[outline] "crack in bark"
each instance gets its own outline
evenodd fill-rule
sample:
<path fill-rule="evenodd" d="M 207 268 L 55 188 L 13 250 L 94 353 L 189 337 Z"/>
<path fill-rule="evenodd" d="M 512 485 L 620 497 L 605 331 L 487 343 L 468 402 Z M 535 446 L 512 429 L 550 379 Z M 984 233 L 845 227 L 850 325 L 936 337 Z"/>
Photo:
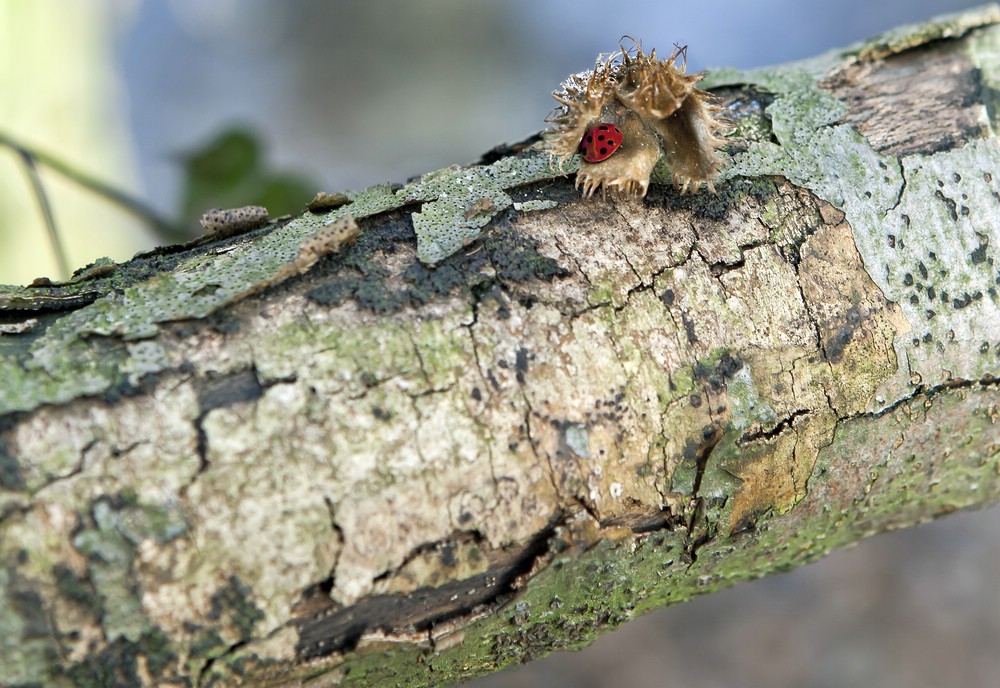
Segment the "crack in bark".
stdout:
<path fill-rule="evenodd" d="M 36 490 L 35 495 L 39 494 L 51 486 L 62 482 L 82 473 L 86 466 L 86 454 L 102 441 L 98 438 L 93 438 L 84 445 L 80 450 L 78 455 L 78 459 L 67 474 L 50 477 Z M 141 443 L 135 442 L 126 449 L 131 449 Z M 26 505 L 25 513 L 30 510 Z"/>
<path fill-rule="evenodd" d="M 496 576 L 500 571 L 494 566 L 482 579 L 453 581 L 446 590 L 434 589 L 439 593 L 449 593 L 453 599 L 461 588 L 482 583 L 492 596 L 478 602 L 476 607 L 465 606 L 418 617 L 408 616 L 414 608 L 434 595 L 433 591 L 425 590 L 404 597 L 384 596 L 367 600 L 362 605 L 340 610 L 328 610 L 295 622 L 300 632 L 299 652 L 302 659 L 322 657 L 338 652 L 350 651 L 365 632 L 382 628 L 401 629 L 412 628 L 421 638 L 432 631 L 435 624 L 446 619 L 458 619 L 477 610 L 481 612 L 502 604 L 514 590 L 516 580 L 531 570 L 548 553 L 548 541 L 558 523 L 567 521 L 564 514 L 548 528 L 538 534 L 527 549 L 522 550 L 515 566 L 507 569 L 502 582 Z M 705 504 L 698 494 L 700 479 L 692 492 L 693 506 L 688 524 L 690 536 L 685 550 L 693 565 L 699 548 L 717 536 L 711 530 L 698 535 L 694 527 L 704 516 Z M 810 410 L 797 409 L 768 431 L 762 431 L 743 438 L 743 443 L 777 436 L 793 425 L 796 418 L 810 415 Z M 636 533 L 663 529 L 672 530 L 678 523 L 672 515 L 664 516 L 657 514 L 649 517 L 646 522 L 626 523 Z M 951 381 L 928 389 L 918 388 L 908 399 L 924 393 L 932 395 L 935 391 L 983 385 L 997 385 L 1000 381 L 993 377 L 976 381 L 962 380 Z M 718 439 L 715 430 L 700 449 L 699 465 L 702 472 Z M 531 406 L 522 390 L 522 397 L 526 405 L 525 426 L 533 451 L 538 456 L 530 430 Z M 388 611 L 401 611 L 405 626 L 398 622 L 389 627 L 383 621 L 393 615 Z M 597 521 L 602 528 L 620 525 L 614 518 L 604 522 Z M 907 400 L 903 399 L 878 413 L 889 412 Z M 357 620 L 368 612 L 372 612 L 367 621 Z M 584 502 L 575 500 L 595 518 Z M 868 414 L 857 414 L 841 421 Z M 382 625 L 374 624 L 373 620 L 382 620 Z"/>
<path fill-rule="evenodd" d="M 492 560 L 486 572 L 463 579 L 448 582 L 438 587 L 424 587 L 403 595 L 391 594 L 370 597 L 348 607 L 337 607 L 328 596 L 333 581 L 325 581 L 311 591 L 298 616 L 289 623 L 299 634 L 296 650 L 299 660 L 303 662 L 353 650 L 365 634 L 380 631 L 403 634 L 414 638 L 415 642 L 438 624 L 465 616 L 495 609 L 509 600 L 518 587 L 518 580 L 533 569 L 536 562 L 548 554 L 551 540 L 557 527 L 564 519 L 560 517 L 538 533 L 527 543 L 517 548 L 493 550 L 486 555 Z"/>
<path fill-rule="evenodd" d="M 805 409 L 796 409 L 790 414 L 779 420 L 778 423 L 769 429 L 762 429 L 750 434 L 745 434 L 738 438 L 736 444 L 740 446 L 759 441 L 765 441 L 777 438 L 780 435 L 786 430 L 792 427 L 796 419 L 810 415 L 812 411 Z"/>
<path fill-rule="evenodd" d="M 886 209 L 883 215 L 883 219 L 886 219 L 890 213 L 898 208 L 906 191 L 908 182 L 905 167 L 898 161 L 895 163 L 898 165 L 901 179 L 901 181 L 896 198 L 892 206 Z"/>
<path fill-rule="evenodd" d="M 914 400 L 919 396 L 923 395 L 932 400 L 938 392 L 955 389 L 970 389 L 978 386 L 986 388 L 1000 386 L 1000 378 L 989 375 L 976 380 L 962 379 L 953 379 L 930 385 L 918 384 L 910 395 L 904 396 L 876 411 L 860 413 L 845 417 L 837 420 L 851 420 L 857 418 L 879 418 Z"/>
<path fill-rule="evenodd" d="M 621 248 L 616 246 L 615 249 L 620 255 L 635 277 L 638 283 L 637 287 L 630 289 L 626 291 L 626 298 L 636 289 L 645 285 L 640 274 L 630 260 L 628 256 Z"/>
<path fill-rule="evenodd" d="M 479 346 L 474 328 L 478 324 L 479 306 L 478 297 L 473 304 L 473 321 L 463 326 L 467 331 L 477 372 L 485 389 L 488 385 L 488 381 L 483 372 L 483 365 L 479 353 Z M 494 497 L 498 498 L 499 492 L 499 481 L 497 475 L 492 441 L 486 441 L 485 445 L 489 464 L 491 481 L 494 489 Z M 479 420 L 479 415 L 470 411 L 468 417 L 488 436 L 490 440 L 494 439 L 487 424 Z M 478 390 L 474 387 L 473 392 Z M 490 513 L 492 514 L 496 507 Z"/>
<path fill-rule="evenodd" d="M 210 467 L 211 463 L 208 458 L 209 439 L 204 427 L 204 422 L 210 412 L 217 409 L 231 407 L 238 404 L 255 403 L 273 386 L 281 384 L 294 384 L 298 378 L 294 375 L 262 381 L 255 365 L 251 363 L 249 367 L 241 369 L 222 375 L 194 379 L 193 384 L 198 400 L 199 412 L 192 422 L 196 435 L 196 455 L 199 460 L 199 467 L 187 485 L 180 488 L 180 496 L 185 499 L 188 488 Z"/>
<path fill-rule="evenodd" d="M 207 685 L 206 680 L 215 663 L 224 662 L 226 658 L 231 656 L 240 649 L 252 642 L 252 639 L 243 639 L 227 646 L 220 654 L 208 658 L 196 677 L 195 682 L 196 688 Z"/>
<path fill-rule="evenodd" d="M 552 462 L 552 457 L 546 456 L 544 460 L 540 454 L 531 430 L 531 418 L 534 412 L 522 386 L 520 393 L 521 397 L 525 404 L 524 419 L 524 431 L 528 441 L 528 445 L 537 462 L 542 465 L 548 468 L 547 473 L 555 494 L 559 503 L 566 500 L 559 486 L 556 469 Z"/>
<path fill-rule="evenodd" d="M 410 342 L 422 376 L 424 380 L 427 390 L 432 390 L 432 386 L 429 375 L 426 369 L 423 357 L 415 340 L 411 331 L 408 329 L 405 330 L 407 338 Z"/>

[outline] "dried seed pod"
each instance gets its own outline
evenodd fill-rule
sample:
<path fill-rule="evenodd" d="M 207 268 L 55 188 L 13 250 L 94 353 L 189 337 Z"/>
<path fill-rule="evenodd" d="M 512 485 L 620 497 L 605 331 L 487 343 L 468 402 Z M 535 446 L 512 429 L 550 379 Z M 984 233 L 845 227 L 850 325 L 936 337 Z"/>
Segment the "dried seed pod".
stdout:
<path fill-rule="evenodd" d="M 712 95 L 695 87 L 705 74 L 686 75 L 686 48 L 677 48 L 667 60 L 658 60 L 653 49 L 647 56 L 636 41 L 631 51 L 620 46 L 620 52 L 607 57 L 599 57 L 593 71 L 571 75 L 552 96 L 561 104 L 549 119 L 553 127 L 546 135 L 547 149 L 562 163 L 578 151 L 584 137 L 591 128 L 600 123 L 613 124 L 621 133 L 621 142 L 612 155 L 597 161 L 593 155 L 582 158 L 576 182 L 586 196 L 610 190 L 626 195 L 645 196 L 653 169 L 662 153 L 671 168 L 674 184 L 682 192 L 697 191 L 703 183 L 714 193 L 713 180 L 717 177 L 721 161 L 717 152 L 723 142 L 722 135 L 729 124 L 720 114 L 721 109 Z"/>

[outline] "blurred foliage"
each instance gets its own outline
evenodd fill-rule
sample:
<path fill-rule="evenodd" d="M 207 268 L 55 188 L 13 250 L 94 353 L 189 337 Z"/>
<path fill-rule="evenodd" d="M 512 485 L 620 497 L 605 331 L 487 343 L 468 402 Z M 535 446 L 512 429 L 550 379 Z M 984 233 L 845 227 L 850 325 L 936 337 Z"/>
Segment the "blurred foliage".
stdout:
<path fill-rule="evenodd" d="M 84 190 L 141 217 L 162 243 L 182 242 L 201 232 L 197 221 L 203 213 L 212 208 L 231 208 L 252 205 L 264 206 L 272 217 L 301 212 L 320 186 L 300 175 L 271 171 L 262 152 L 262 146 L 251 132 L 241 128 L 232 128 L 224 131 L 201 147 L 182 156 L 183 170 L 183 200 L 175 222 L 161 217 L 141 201 L 68 165 L 58 157 L 27 148 L 0 132 L 0 146 L 10 148 L 20 155 L 22 163 L 35 183 L 33 189 L 51 237 L 51 241 L 61 273 L 68 275 L 67 256 L 59 231 L 51 212 L 45 186 L 35 171 L 36 162 L 57 172 Z"/>
<path fill-rule="evenodd" d="M 272 217 L 301 212 L 319 188 L 318 184 L 298 174 L 273 171 L 267 163 L 262 146 L 254 134 L 242 128 L 232 128 L 223 131 L 202 146 L 182 156 L 184 175 L 182 201 L 179 214 L 185 227 L 191 225 L 202 213 L 211 208 L 225 208 L 258 205 L 266 207 Z"/>

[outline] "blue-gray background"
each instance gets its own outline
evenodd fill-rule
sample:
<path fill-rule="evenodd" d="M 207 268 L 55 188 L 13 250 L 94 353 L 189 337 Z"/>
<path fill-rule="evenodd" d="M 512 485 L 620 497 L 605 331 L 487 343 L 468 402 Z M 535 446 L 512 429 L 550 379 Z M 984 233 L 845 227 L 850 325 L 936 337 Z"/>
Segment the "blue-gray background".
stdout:
<path fill-rule="evenodd" d="M 165 210 L 177 201 L 177 169 L 173 157 L 236 121 L 254 126 L 281 167 L 304 172 L 331 189 L 358 188 L 380 181 L 402 181 L 416 173 L 473 160 L 498 142 L 518 140 L 539 129 L 554 104 L 549 94 L 567 74 L 591 67 L 597 54 L 614 50 L 625 33 L 640 39 L 645 47 L 669 51 L 675 43 L 688 45 L 689 67 L 694 70 L 723 65 L 747 68 L 801 59 L 863 39 L 893 26 L 976 5 L 956 0 L 756 0 L 631 2 L 552 0 L 467 1 L 360 0 L 325 2 L 314 0 L 173 0 L 140 3 L 117 50 L 129 96 L 130 126 L 148 194 Z"/>
<path fill-rule="evenodd" d="M 566 74 L 590 67 L 597 53 L 613 50 L 624 33 L 641 39 L 645 47 L 668 51 L 674 43 L 688 44 L 689 67 L 697 70 L 720 64 L 747 68 L 809 57 L 898 25 L 977 5 L 952 0 L 784 0 L 681 2 L 398 0 L 307 1 L 175 0 L 138 3 L 116 49 L 128 96 L 128 120 L 146 193 L 156 206 L 169 211 L 176 205 L 180 182 L 174 157 L 235 122 L 251 125 L 263 139 L 277 167 L 307 173 L 327 190 L 358 188 L 477 158 L 496 143 L 517 140 L 539 129 L 553 104 L 548 94 Z M 910 688 L 952 686 L 992 688 L 1000 684 L 1000 510 L 956 516 L 917 530 L 882 536 L 806 569 L 747 585 L 639 619 L 580 654 L 564 654 L 475 683 L 479 688 L 540 686 L 734 688 L 797 686 Z"/>

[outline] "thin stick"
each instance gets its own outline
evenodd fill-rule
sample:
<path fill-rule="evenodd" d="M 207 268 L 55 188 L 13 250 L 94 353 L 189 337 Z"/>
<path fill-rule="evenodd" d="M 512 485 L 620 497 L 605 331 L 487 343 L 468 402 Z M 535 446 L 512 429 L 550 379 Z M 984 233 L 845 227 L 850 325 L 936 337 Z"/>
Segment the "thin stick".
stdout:
<path fill-rule="evenodd" d="M 69 279 L 70 274 L 65 251 L 57 231 L 53 212 L 33 158 L 27 151 L 18 149 L 17 151 L 23 159 L 29 180 L 32 185 L 42 213 L 53 252 L 56 259 L 59 271 L 59 279 Z"/>
<path fill-rule="evenodd" d="M 83 172 L 48 154 L 22 145 L 0 131 L 0 144 L 5 145 L 16 151 L 26 160 L 36 161 L 59 173 L 83 187 L 119 206 L 151 225 L 165 240 L 178 241 L 184 238 L 184 233 L 173 223 L 161 216 L 147 204 Z"/>

